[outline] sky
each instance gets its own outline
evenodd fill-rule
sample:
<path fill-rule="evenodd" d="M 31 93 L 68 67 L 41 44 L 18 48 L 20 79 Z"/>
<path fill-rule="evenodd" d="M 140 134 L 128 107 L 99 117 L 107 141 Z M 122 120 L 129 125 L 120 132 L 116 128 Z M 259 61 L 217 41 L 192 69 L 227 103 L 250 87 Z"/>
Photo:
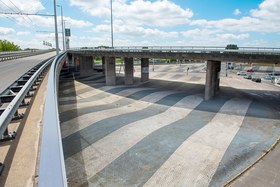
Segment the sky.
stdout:
<path fill-rule="evenodd" d="M 225 46 L 228 44 L 236 44 L 241 47 L 280 47 L 280 0 L 112 0 L 113 16 L 114 46 Z M 0 0 L 0 39 L 4 39 L 13 42 L 23 48 L 32 48 L 47 49 L 51 47 L 43 45 L 43 41 L 49 42 L 55 48 L 54 20 L 54 16 L 45 16 L 31 15 L 27 16 L 2 13 L 21 13 L 54 15 L 54 0 Z M 111 46 L 110 8 L 110 0 L 56 0 L 56 4 L 62 6 L 63 10 L 63 20 L 65 20 L 65 28 L 71 28 L 70 47 L 93 47 L 102 45 Z M 56 7 L 57 14 L 59 37 L 59 47 L 62 48 L 61 24 L 61 7 Z"/>

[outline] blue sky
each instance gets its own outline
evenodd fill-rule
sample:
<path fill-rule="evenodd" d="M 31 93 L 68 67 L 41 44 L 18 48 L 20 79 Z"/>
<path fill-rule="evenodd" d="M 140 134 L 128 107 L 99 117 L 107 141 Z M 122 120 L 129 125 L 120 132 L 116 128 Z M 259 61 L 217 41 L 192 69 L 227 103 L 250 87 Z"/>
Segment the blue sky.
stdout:
<path fill-rule="evenodd" d="M 225 46 L 231 42 L 240 46 L 271 47 L 280 47 L 280 0 L 113 0 L 114 34 L 114 46 L 121 46 Z M 63 6 L 64 18 L 66 27 L 71 29 L 70 47 L 96 46 L 103 45 L 111 45 L 110 30 L 110 0 L 57 0 L 56 3 Z M 43 40 L 54 44 L 54 30 L 53 17 L 8 15 L 0 14 L 0 39 L 6 39 L 19 45 L 23 48 L 31 47 L 44 49 L 49 47 L 43 45 Z M 49 14 L 53 14 L 53 0 L 0 0 L 0 12 L 15 12 Z M 61 17 L 60 8 L 57 9 L 59 31 L 61 31 Z M 59 33 L 60 47 L 62 47 L 61 36 Z"/>

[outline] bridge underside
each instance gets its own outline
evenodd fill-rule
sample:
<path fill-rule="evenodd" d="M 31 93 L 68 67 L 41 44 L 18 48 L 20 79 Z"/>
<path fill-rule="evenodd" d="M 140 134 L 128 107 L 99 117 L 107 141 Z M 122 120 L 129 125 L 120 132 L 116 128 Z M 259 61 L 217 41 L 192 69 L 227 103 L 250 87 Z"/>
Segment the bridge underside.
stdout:
<path fill-rule="evenodd" d="M 205 92 L 205 99 L 208 100 L 214 97 L 219 91 L 219 87 L 220 77 L 219 75 L 221 67 L 221 61 L 208 60 L 207 63 L 206 73 Z M 79 67 L 81 77 L 82 76 L 88 76 L 93 75 L 93 68 L 94 64 L 93 57 L 91 56 L 76 55 L 72 55 L 70 62 L 72 62 L 75 67 Z M 116 57 L 104 56 L 102 59 L 102 70 L 105 74 L 106 86 L 112 86 L 116 85 Z M 125 85 L 129 85 L 133 84 L 134 76 L 134 61 L 132 57 L 124 57 L 124 63 Z M 149 58 L 141 58 L 141 81 L 144 82 L 149 81 Z"/>

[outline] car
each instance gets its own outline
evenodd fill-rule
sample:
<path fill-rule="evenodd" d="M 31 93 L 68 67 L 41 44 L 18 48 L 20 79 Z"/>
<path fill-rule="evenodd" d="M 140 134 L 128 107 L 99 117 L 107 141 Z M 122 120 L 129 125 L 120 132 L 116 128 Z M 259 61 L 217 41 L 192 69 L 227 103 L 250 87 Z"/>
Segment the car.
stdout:
<path fill-rule="evenodd" d="M 255 82 L 260 83 L 261 82 L 261 78 L 257 77 L 253 77 L 251 80 Z"/>
<path fill-rule="evenodd" d="M 242 76 L 245 76 L 246 74 L 246 72 L 244 71 L 239 71 L 235 74 Z"/>
<path fill-rule="evenodd" d="M 254 72 L 254 70 L 252 69 L 247 69 L 246 72 Z"/>
<path fill-rule="evenodd" d="M 265 80 L 272 80 L 273 77 L 270 75 L 266 75 L 262 78 Z"/>
<path fill-rule="evenodd" d="M 242 78 L 248 79 L 252 79 L 252 75 L 251 74 L 247 74 Z"/>

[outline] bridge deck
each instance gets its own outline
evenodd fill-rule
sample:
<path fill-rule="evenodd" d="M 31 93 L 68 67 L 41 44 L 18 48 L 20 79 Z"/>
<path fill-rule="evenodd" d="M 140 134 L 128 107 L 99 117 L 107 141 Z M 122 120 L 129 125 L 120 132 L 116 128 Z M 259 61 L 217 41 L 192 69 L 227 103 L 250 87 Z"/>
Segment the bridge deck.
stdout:
<path fill-rule="evenodd" d="M 280 134 L 280 122 L 279 109 L 280 97 L 279 88 L 266 84 L 262 84 L 262 88 L 256 83 L 238 78 L 234 76 L 230 78 L 222 77 L 221 82 L 221 94 L 212 101 L 203 101 L 204 80 L 205 74 L 201 73 L 202 67 L 194 64 L 187 76 L 183 66 L 156 66 L 156 71 L 151 74 L 151 80 L 143 84 L 139 83 L 130 87 L 121 85 L 114 87 L 105 86 L 102 75 L 80 78 L 75 81 L 71 80 L 61 82 L 60 89 L 60 115 L 65 161 L 69 186 L 89 185 L 96 186 L 173 186 L 219 186 L 237 174 L 254 161 L 277 140 Z M 123 78 L 117 78 L 120 83 Z M 230 87 L 239 87 L 239 90 Z M 139 74 L 138 68 L 135 75 Z"/>
<path fill-rule="evenodd" d="M 0 81 L 0 93 L 1 93 L 24 74 L 30 70 L 32 68 L 44 60 L 51 57 L 55 55 L 55 52 L 51 52 L 49 53 L 44 54 L 28 57 L 22 58 L 0 62 L 0 76 L 1 74 Z"/>

